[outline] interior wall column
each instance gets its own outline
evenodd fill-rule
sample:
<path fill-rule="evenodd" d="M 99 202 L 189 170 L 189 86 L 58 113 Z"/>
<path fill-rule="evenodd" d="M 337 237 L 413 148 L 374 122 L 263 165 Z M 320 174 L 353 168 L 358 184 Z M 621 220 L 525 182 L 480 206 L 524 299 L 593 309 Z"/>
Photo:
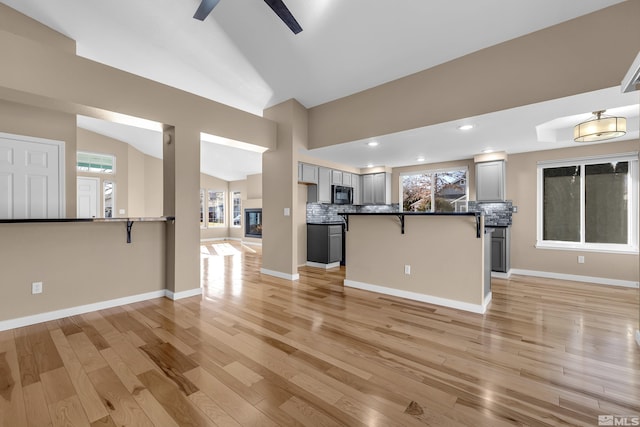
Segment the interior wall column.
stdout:
<path fill-rule="evenodd" d="M 169 292 L 168 297 L 175 299 L 200 294 L 200 257 L 199 253 L 200 235 L 199 206 L 200 170 L 200 132 L 193 127 L 179 126 L 165 126 L 163 134 L 163 211 L 165 216 L 175 216 L 175 223 L 167 223 L 166 254 L 166 287 Z"/>
<path fill-rule="evenodd" d="M 290 280 L 298 280 L 297 264 L 298 226 L 296 222 L 296 214 L 298 193 L 297 166 L 299 148 L 307 146 L 308 132 L 308 117 L 306 108 L 294 100 L 288 100 L 264 111 L 264 117 L 277 122 L 277 141 L 276 148 L 265 152 L 262 157 L 263 189 L 263 252 L 261 272 Z"/>

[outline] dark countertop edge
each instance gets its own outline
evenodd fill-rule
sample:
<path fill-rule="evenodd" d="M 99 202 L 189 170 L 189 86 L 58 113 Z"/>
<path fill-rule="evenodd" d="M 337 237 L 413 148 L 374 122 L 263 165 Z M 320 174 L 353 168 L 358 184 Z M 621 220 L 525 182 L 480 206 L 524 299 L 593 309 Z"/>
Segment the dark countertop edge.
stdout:
<path fill-rule="evenodd" d="M 345 224 L 344 221 L 330 221 L 328 222 L 308 222 L 305 224 L 310 225 L 343 225 Z"/>
<path fill-rule="evenodd" d="M 82 223 L 86 222 L 97 223 L 116 223 L 133 221 L 131 222 L 164 222 L 175 221 L 175 217 L 171 216 L 164 217 L 142 217 L 120 218 L 53 218 L 31 219 L 0 219 L 0 224 L 27 223 Z"/>
<path fill-rule="evenodd" d="M 348 213 L 337 213 L 338 215 L 345 216 L 350 216 L 354 215 L 363 216 L 376 216 L 391 215 L 396 216 L 400 215 L 407 216 L 472 216 L 481 215 L 480 213 L 472 212 L 374 212 Z"/>

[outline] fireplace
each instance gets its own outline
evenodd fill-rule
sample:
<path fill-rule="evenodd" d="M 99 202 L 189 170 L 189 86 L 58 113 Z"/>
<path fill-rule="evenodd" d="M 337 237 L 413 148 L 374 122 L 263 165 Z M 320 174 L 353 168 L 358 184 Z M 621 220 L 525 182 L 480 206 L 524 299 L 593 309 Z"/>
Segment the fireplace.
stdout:
<path fill-rule="evenodd" d="M 245 209 L 245 237 L 262 238 L 262 209 Z"/>

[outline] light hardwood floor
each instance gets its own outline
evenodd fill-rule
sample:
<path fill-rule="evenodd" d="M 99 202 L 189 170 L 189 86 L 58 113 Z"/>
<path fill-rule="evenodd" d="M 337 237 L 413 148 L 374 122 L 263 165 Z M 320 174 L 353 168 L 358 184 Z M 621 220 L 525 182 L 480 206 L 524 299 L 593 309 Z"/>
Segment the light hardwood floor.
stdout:
<path fill-rule="evenodd" d="M 259 426 L 415 426 L 598 425 L 598 414 L 640 415 L 640 351 L 633 337 L 638 325 L 638 290 L 519 277 L 493 281 L 493 300 L 485 316 L 342 287 L 344 272 L 302 268 L 298 283 L 259 274 L 260 248 L 230 243 L 237 255 L 219 256 L 211 243 L 202 246 L 202 274 L 204 296 L 176 301 L 157 299 L 0 333 L 0 426 L 185 426 L 190 425 Z"/>

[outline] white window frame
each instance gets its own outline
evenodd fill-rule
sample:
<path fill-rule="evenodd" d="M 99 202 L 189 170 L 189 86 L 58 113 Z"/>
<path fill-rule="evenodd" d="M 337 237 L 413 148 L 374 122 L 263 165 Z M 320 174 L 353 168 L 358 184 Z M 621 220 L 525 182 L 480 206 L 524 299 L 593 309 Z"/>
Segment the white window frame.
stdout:
<path fill-rule="evenodd" d="M 227 218 L 226 218 L 228 210 L 226 204 L 227 204 L 226 199 L 226 191 L 222 190 L 207 189 L 206 193 L 206 202 L 207 206 L 206 215 L 206 228 L 218 228 L 227 227 Z M 210 193 L 222 193 L 222 198 L 221 198 L 223 205 L 223 209 L 225 213 L 222 217 L 222 223 L 209 223 L 209 209 L 212 205 L 211 204 Z"/>
<path fill-rule="evenodd" d="M 456 171 L 465 171 L 466 180 L 465 187 L 466 201 L 469 202 L 469 169 L 466 165 L 464 166 L 454 167 L 433 169 L 410 171 L 400 173 L 398 182 L 399 188 L 398 200 L 399 204 L 399 209 L 402 213 L 403 209 L 403 185 L 402 181 L 403 176 L 407 176 L 423 174 L 428 174 L 433 175 L 438 173 L 442 173 Z M 435 192 L 431 192 L 431 199 L 432 197 L 431 204 L 433 210 L 435 207 Z"/>
<path fill-rule="evenodd" d="M 242 212 L 242 196 L 240 191 L 235 191 L 231 190 L 233 191 L 229 191 L 230 200 L 229 207 L 230 205 L 229 214 L 229 227 L 234 228 L 241 228 L 243 223 Z M 234 224 L 234 207 L 235 209 L 234 201 L 234 197 L 237 193 L 240 201 L 240 223 L 237 225 Z"/>
<path fill-rule="evenodd" d="M 76 151 L 76 170 L 81 173 L 86 174 L 114 175 L 116 175 L 116 166 L 117 158 L 114 154 L 108 153 L 102 153 L 83 151 Z M 111 171 L 101 171 L 97 172 L 88 170 L 88 171 L 83 170 L 79 169 L 78 162 L 78 155 L 86 155 L 93 156 L 108 157 L 112 158 L 113 162 L 112 163 L 112 167 Z"/>
<path fill-rule="evenodd" d="M 594 156 L 559 160 L 541 161 L 537 162 L 537 235 L 536 248 L 547 249 L 583 251 L 610 253 L 625 253 L 638 254 L 638 152 Z M 608 162 L 629 162 L 627 205 L 628 209 L 627 225 L 627 244 L 595 243 L 585 243 L 585 184 L 584 173 L 586 165 L 606 163 Z M 551 240 L 543 240 L 544 209 L 543 178 L 543 170 L 547 168 L 567 167 L 570 166 L 579 166 L 581 171 L 580 190 L 580 242 L 571 242 Z"/>
<path fill-rule="evenodd" d="M 208 224 L 208 193 L 206 189 L 202 188 L 200 190 L 200 206 L 202 217 L 200 224 L 200 229 L 206 229 Z"/>

